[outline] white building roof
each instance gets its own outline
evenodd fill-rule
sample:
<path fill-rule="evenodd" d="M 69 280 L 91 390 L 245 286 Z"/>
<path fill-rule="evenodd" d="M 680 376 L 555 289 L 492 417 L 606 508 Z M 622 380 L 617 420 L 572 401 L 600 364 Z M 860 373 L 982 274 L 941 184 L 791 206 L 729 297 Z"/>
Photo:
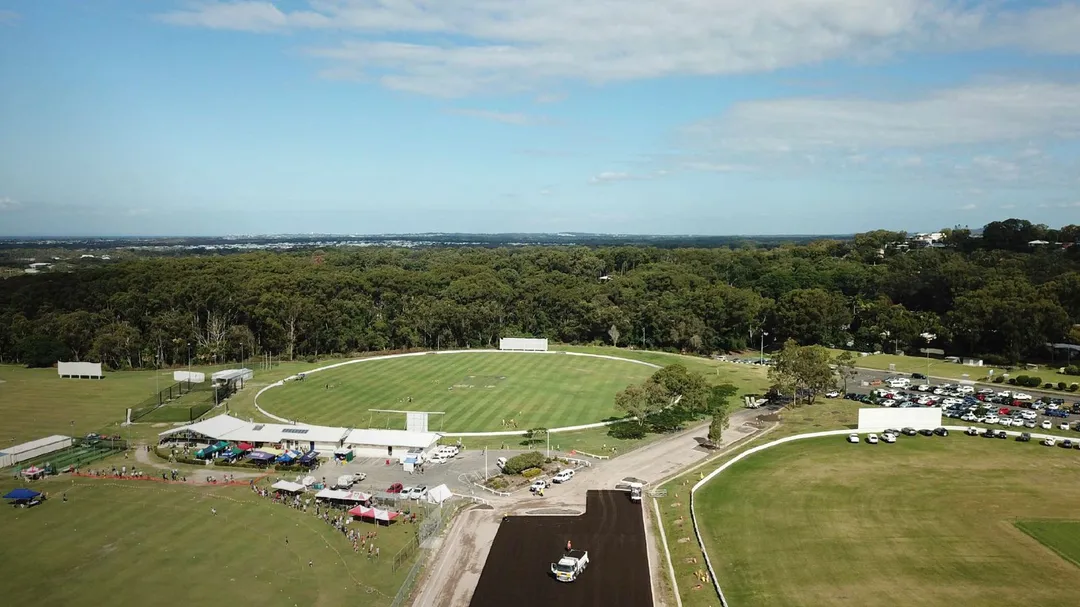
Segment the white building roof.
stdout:
<path fill-rule="evenodd" d="M 230 433 L 252 424 L 225 414 L 214 417 L 188 425 L 178 427 L 159 433 L 159 436 L 166 436 L 186 431 L 196 433 L 216 439 L 224 439 Z"/>
<path fill-rule="evenodd" d="M 37 449 L 46 446 L 66 441 L 71 441 L 71 438 L 63 435 L 55 435 L 24 443 L 6 448 L 1 452 L 0 455 L 17 455 Z"/>
<path fill-rule="evenodd" d="M 245 423 L 244 426 L 230 432 L 224 438 L 225 440 L 251 442 L 279 442 L 284 440 L 295 441 L 313 441 L 319 443 L 338 443 L 348 432 L 348 428 L 302 425 L 268 424 L 255 424 Z"/>
<path fill-rule="evenodd" d="M 244 376 L 253 374 L 250 369 L 242 368 L 244 369 L 230 369 L 214 372 L 211 376 L 213 380 L 230 380 L 244 377 Z"/>
<path fill-rule="evenodd" d="M 427 432 L 415 432 L 403 430 L 368 429 L 354 429 L 346 436 L 344 441 L 345 445 L 391 446 L 396 447 L 428 448 L 439 440 L 440 434 Z"/>
<path fill-rule="evenodd" d="M 282 480 L 273 484 L 272 488 L 276 490 L 281 490 L 294 493 L 300 492 L 305 489 L 304 485 L 288 481 Z"/>

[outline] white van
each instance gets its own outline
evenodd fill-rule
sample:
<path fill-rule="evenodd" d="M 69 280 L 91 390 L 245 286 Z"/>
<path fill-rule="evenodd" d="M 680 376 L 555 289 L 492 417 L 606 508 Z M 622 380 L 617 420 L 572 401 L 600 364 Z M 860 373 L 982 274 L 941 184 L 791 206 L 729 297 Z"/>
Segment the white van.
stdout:
<path fill-rule="evenodd" d="M 495 463 L 497 468 L 501 470 L 504 468 L 507 462 L 507 458 L 503 457 L 499 457 L 496 461 Z"/>
<path fill-rule="evenodd" d="M 455 446 L 443 445 L 445 446 L 440 446 L 436 449 L 435 453 L 443 456 L 448 459 L 456 456 L 459 452 L 459 448 Z"/>
<path fill-rule="evenodd" d="M 574 477 L 575 472 L 571 469 L 564 469 L 559 472 L 552 477 L 552 482 L 559 484 L 566 482 L 570 480 Z"/>

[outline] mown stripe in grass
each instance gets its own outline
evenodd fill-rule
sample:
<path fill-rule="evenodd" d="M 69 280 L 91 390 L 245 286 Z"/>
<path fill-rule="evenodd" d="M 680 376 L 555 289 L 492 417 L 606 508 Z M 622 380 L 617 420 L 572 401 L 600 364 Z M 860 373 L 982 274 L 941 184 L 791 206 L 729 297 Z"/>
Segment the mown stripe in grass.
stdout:
<path fill-rule="evenodd" d="M 1058 520 L 1029 520 L 1013 522 L 1016 527 L 1062 557 L 1080 568 L 1080 521 Z"/>

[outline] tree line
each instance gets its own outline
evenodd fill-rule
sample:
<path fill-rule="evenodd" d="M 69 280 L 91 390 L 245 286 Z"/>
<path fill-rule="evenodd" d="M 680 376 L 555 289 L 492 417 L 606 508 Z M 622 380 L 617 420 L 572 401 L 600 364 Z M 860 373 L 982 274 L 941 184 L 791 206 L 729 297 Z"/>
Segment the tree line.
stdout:
<path fill-rule="evenodd" d="M 984 226 L 981 239 L 964 229 L 948 230 L 945 248 L 904 249 L 905 234 L 885 231 L 867 232 L 846 240 L 826 240 L 768 248 L 547 247 L 403 249 L 375 248 L 129 259 L 96 268 L 16 277 L 0 282 L 0 361 L 47 365 L 59 360 L 94 360 L 116 369 L 233 361 L 268 352 L 289 359 L 394 349 L 491 347 L 503 336 L 536 336 L 566 343 L 598 343 L 700 353 L 776 347 L 786 341 L 873 350 L 913 352 L 926 345 L 1000 364 L 1046 355 L 1046 342 L 1080 341 L 1080 247 L 1030 246 L 1023 240 L 1035 233 L 1058 239 L 1075 238 L 1075 225 L 1053 230 L 1016 219 Z M 930 343 L 921 334 L 936 335 Z"/>

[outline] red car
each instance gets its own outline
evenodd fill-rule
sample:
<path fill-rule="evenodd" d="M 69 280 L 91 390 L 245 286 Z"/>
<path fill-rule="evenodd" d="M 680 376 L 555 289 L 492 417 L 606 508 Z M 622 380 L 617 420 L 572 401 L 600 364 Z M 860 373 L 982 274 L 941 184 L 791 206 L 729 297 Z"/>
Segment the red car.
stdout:
<path fill-rule="evenodd" d="M 400 483 L 393 483 L 385 492 L 395 494 L 400 493 L 403 489 L 403 485 Z"/>
<path fill-rule="evenodd" d="M 1007 407 L 1003 407 L 998 410 L 999 415 L 1010 415 L 1011 413 L 1011 409 Z"/>

